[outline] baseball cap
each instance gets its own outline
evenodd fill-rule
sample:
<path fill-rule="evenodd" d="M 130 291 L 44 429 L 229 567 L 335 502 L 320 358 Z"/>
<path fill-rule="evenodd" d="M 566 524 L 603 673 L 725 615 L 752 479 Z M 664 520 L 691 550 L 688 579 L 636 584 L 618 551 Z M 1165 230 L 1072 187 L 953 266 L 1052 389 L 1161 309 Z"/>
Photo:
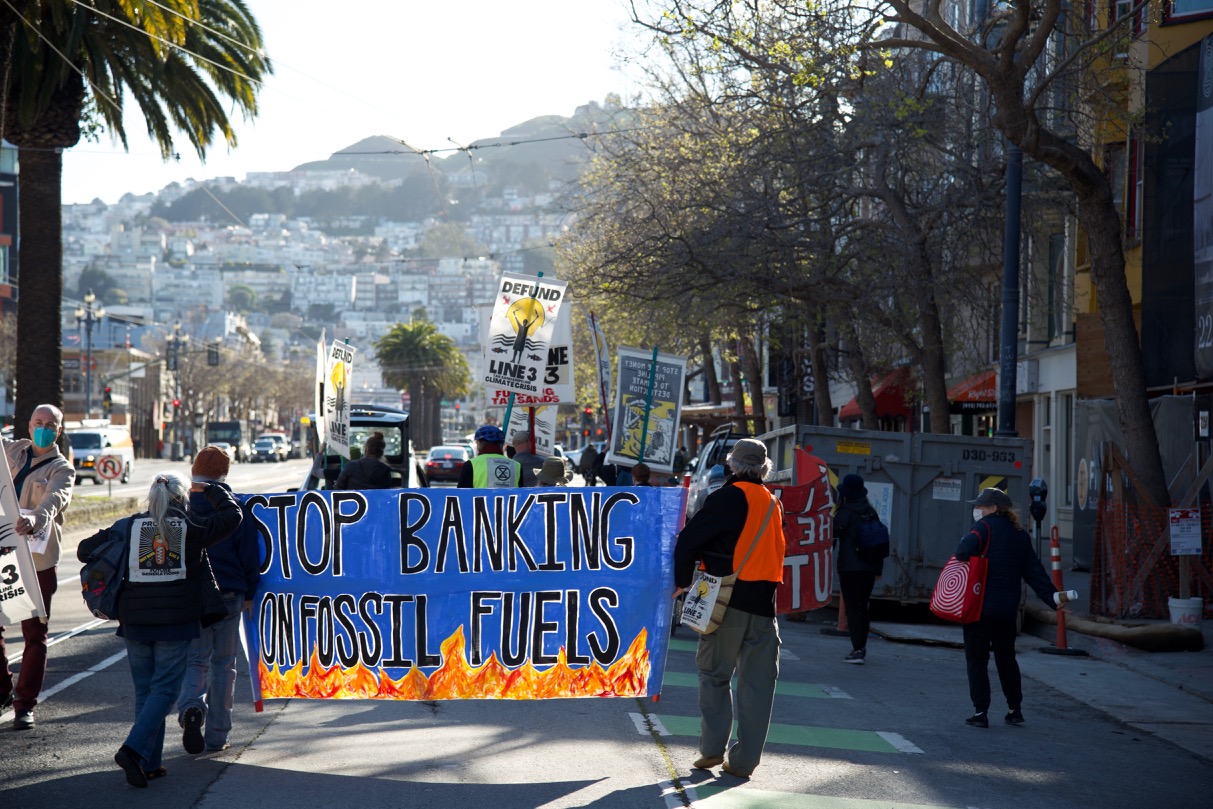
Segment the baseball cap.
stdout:
<path fill-rule="evenodd" d="M 752 466 L 762 466 L 767 460 L 767 453 L 765 445 L 760 441 L 749 438 L 738 439 L 729 454 L 730 461 L 736 461 L 741 464 Z"/>
<path fill-rule="evenodd" d="M 993 506 L 1003 508 L 1013 508 L 1013 503 L 1010 497 L 1004 492 L 997 488 L 990 487 L 982 490 L 976 499 L 969 501 L 969 504 L 979 506 Z"/>

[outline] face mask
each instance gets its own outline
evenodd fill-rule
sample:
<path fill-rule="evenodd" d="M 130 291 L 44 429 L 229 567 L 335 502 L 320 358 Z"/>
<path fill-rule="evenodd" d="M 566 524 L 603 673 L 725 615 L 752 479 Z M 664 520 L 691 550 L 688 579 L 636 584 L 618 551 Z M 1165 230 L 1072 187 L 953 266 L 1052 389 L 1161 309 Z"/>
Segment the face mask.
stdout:
<path fill-rule="evenodd" d="M 57 433 L 56 429 L 41 426 L 35 428 L 33 434 L 33 441 L 36 447 L 44 449 L 54 445 Z"/>
<path fill-rule="evenodd" d="M 980 521 L 984 517 L 983 511 L 979 508 L 975 508 L 972 513 L 973 518 L 974 522 Z"/>

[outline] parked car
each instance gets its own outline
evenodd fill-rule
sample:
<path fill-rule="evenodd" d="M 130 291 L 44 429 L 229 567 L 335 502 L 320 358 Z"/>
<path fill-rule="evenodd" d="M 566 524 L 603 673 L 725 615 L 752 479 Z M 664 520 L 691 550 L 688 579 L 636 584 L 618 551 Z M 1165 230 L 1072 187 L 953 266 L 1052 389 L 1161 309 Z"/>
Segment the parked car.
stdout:
<path fill-rule="evenodd" d="M 443 445 L 430 448 L 425 464 L 425 473 L 430 482 L 443 481 L 458 482 L 463 465 L 467 461 L 472 457 L 465 447 L 454 445 Z"/>
<path fill-rule="evenodd" d="M 692 467 L 687 502 L 687 516 L 688 520 L 700 508 L 709 491 L 709 478 L 713 467 L 719 464 L 724 465 L 729 452 L 739 439 L 752 437 L 749 433 L 733 431 L 729 424 L 712 432 Z"/>
<path fill-rule="evenodd" d="M 285 460 L 285 456 L 281 449 L 281 445 L 272 438 L 266 437 L 262 437 L 257 439 L 254 443 L 250 457 L 250 462 L 272 462 L 277 463 Z"/>

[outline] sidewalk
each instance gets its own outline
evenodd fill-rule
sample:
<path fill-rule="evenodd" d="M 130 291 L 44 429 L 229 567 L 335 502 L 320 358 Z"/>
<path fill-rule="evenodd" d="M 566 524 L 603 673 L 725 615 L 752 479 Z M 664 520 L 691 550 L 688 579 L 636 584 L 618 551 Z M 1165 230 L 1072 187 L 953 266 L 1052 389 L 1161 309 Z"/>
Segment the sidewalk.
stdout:
<path fill-rule="evenodd" d="M 1145 652 L 1108 639 L 1088 636 L 1067 629 L 1067 647 L 1088 652 L 1087 656 L 1054 655 L 1039 651 L 1056 645 L 1056 626 L 1028 620 L 1017 642 L 1017 659 L 1024 676 L 1032 678 L 1114 718 L 1129 727 L 1161 738 L 1204 760 L 1213 761 L 1213 620 L 1204 620 L 1201 627 L 1206 647 L 1200 652 Z M 889 641 L 938 643 L 963 648 L 962 631 L 960 625 L 873 622 L 872 631 Z M 1084 596 L 1089 593 L 1089 574 L 1066 571 L 1066 587 L 1078 590 Z"/>

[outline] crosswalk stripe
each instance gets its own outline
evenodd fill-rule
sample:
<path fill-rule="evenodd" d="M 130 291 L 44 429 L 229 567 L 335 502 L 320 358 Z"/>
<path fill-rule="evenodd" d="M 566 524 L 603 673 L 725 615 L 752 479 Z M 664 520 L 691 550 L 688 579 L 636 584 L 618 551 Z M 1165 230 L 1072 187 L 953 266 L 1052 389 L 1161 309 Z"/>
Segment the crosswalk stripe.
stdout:
<path fill-rule="evenodd" d="M 885 753 L 901 753 L 914 751 L 900 749 L 880 732 L 772 723 L 768 733 L 768 743 Z M 671 735 L 698 737 L 700 730 L 700 718 L 695 717 L 661 715 L 658 719 Z M 913 747 L 918 752 L 923 752 L 902 738 L 905 747 Z"/>
<path fill-rule="evenodd" d="M 668 643 L 668 651 L 690 652 L 693 653 L 697 651 L 698 647 L 698 640 L 687 640 L 676 638 L 671 638 Z M 781 647 L 779 653 L 780 659 L 795 662 L 799 661 L 800 657 L 785 647 Z"/>
<path fill-rule="evenodd" d="M 850 699 L 850 696 L 833 686 L 824 686 L 779 680 L 776 685 L 776 694 L 812 698 L 831 698 Z M 667 685 L 677 687 L 698 687 L 698 678 L 696 674 L 680 672 L 674 672 L 667 670 L 663 676 L 663 686 Z M 736 682 L 734 677 L 733 684 L 735 688 Z"/>
<path fill-rule="evenodd" d="M 899 734 L 885 731 L 878 731 L 879 735 L 903 753 L 924 754 L 923 750 L 912 743 Z"/>
<path fill-rule="evenodd" d="M 956 809 L 951 807 L 895 801 L 863 799 L 754 789 L 748 786 L 743 789 L 732 788 L 706 783 L 685 786 L 686 795 L 696 809 L 767 809 L 802 809 L 808 805 L 816 809 Z"/>
<path fill-rule="evenodd" d="M 650 714 L 647 716 L 634 712 L 630 712 L 629 715 L 635 725 L 640 735 L 647 735 L 654 734 L 660 736 L 673 736 L 664 726 L 658 716 Z"/>

